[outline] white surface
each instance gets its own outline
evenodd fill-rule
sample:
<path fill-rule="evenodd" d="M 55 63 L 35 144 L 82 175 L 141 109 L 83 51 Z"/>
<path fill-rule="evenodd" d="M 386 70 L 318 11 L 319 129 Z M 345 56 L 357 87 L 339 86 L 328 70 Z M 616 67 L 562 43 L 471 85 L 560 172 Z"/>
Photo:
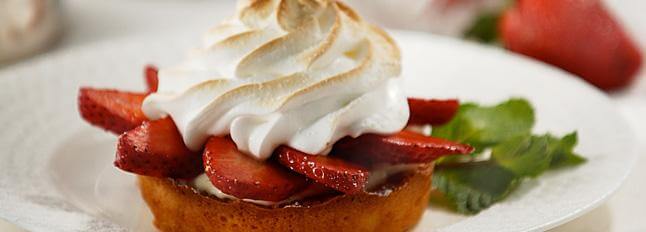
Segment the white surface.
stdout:
<path fill-rule="evenodd" d="M 0 215 L 29 230 L 38 231 L 111 230 L 119 228 L 105 218 L 128 228 L 141 228 L 151 225 L 130 175 L 123 174 L 110 165 L 114 152 L 114 138 L 89 126 L 80 119 L 76 110 L 77 87 L 82 85 L 123 88 L 131 90 L 142 89 L 141 67 L 148 62 L 164 65 L 176 60 L 191 43 L 183 36 L 164 36 L 153 41 L 151 37 L 137 37 L 111 41 L 87 47 L 77 48 L 46 56 L 31 63 L 24 63 L 0 72 L 0 85 L 8 88 L 0 94 L 0 108 L 4 109 L 0 123 L 6 125 L 0 135 L 0 148 L 8 152 L 0 156 Z M 503 51 L 449 39 L 418 34 L 398 34 L 394 36 L 402 48 L 407 93 L 413 96 L 432 97 L 452 97 L 485 103 L 494 103 L 513 96 L 527 97 L 536 108 L 537 120 L 536 131 L 562 134 L 578 129 L 580 139 L 578 151 L 590 160 L 586 164 L 576 168 L 552 172 L 525 184 L 507 200 L 475 216 L 465 217 L 432 209 L 424 216 L 419 228 L 423 231 L 433 228 L 443 231 L 527 231 L 551 228 L 596 207 L 613 192 L 624 179 L 635 156 L 634 149 L 635 141 L 632 132 L 608 98 L 582 82 L 559 71 L 530 61 L 509 56 Z M 605 173 L 604 178 L 599 178 L 598 173 Z"/>
<path fill-rule="evenodd" d="M 128 0 L 100 1 L 72 0 L 63 0 L 63 5 L 66 11 L 67 25 L 65 37 L 61 46 L 53 52 L 59 52 L 80 45 L 89 44 L 135 34 L 155 34 L 174 29 L 181 28 L 194 32 L 186 36 L 198 35 L 229 12 L 232 6 L 232 1 L 174 1 L 168 0 L 158 1 L 140 0 L 136 1 Z M 646 177 L 646 159 L 642 158 L 635 164 L 635 171 L 631 174 L 626 183 L 608 202 L 597 209 L 573 221 L 555 229 L 555 231 L 646 231 L 646 220 L 643 220 L 643 210 L 646 206 L 646 200 L 642 197 L 644 192 L 643 181 Z M 646 141 L 646 124 L 642 119 L 646 114 L 646 81 L 642 74 L 641 81 L 630 90 L 625 93 L 615 94 L 613 98 L 631 120 L 633 128 L 637 129 L 640 141 Z M 646 2 L 639 0 L 609 0 L 609 5 L 614 8 L 642 45 L 646 44 L 646 15 L 642 14 L 646 6 Z M 13 231 L 9 228 L 0 223 L 0 231 Z"/>

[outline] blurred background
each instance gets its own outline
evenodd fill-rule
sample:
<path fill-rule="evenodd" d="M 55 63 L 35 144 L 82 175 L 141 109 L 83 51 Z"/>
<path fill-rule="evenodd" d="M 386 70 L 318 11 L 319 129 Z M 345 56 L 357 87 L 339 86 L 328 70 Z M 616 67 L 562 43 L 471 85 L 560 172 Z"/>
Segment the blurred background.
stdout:
<path fill-rule="evenodd" d="M 519 53 L 547 63 L 570 72 L 607 92 L 635 123 L 636 131 L 646 138 L 646 123 L 641 123 L 641 117 L 646 115 L 646 81 L 642 67 L 646 43 L 646 1 L 640 0 L 560 0 L 556 1 L 522 0 L 345 0 L 366 19 L 391 29 L 415 30 L 455 37 Z M 0 0 L 0 71 L 14 64 L 40 58 L 42 54 L 62 52 L 66 50 L 129 36 L 183 34 L 198 41 L 205 30 L 232 14 L 236 0 Z"/>
<path fill-rule="evenodd" d="M 563 69 L 576 75 L 609 94 L 633 125 L 642 140 L 646 141 L 646 123 L 642 121 L 646 113 L 646 76 L 641 68 L 644 62 L 642 56 L 646 51 L 646 0 L 451 0 L 345 0 L 351 5 L 366 19 L 391 29 L 416 30 L 463 39 L 519 53 Z M 64 52 L 68 50 L 129 36 L 152 35 L 164 36 L 181 33 L 198 40 L 204 31 L 232 13 L 235 6 L 235 0 L 0 0 L 0 72 L 16 64 L 47 58 L 44 54 Z M 643 158 L 626 185 L 605 205 L 581 218 L 556 229 L 556 231 L 602 231 L 646 231 L 646 221 L 639 226 L 629 219 L 643 215 L 644 203 L 635 204 L 633 200 L 640 198 L 640 186 L 646 176 L 646 165 Z M 4 231 L 4 222 L 0 222 L 0 231 Z"/>
<path fill-rule="evenodd" d="M 556 1 L 514 0 L 345 0 L 365 18 L 386 28 L 424 31 L 473 41 L 523 54 L 569 71 L 602 89 L 617 94 L 631 93 L 640 83 L 639 74 L 646 37 L 646 18 L 643 14 L 646 4 L 641 0 L 562 0 Z M 24 61 L 44 52 L 52 52 L 127 36 L 183 33 L 198 40 L 203 31 L 229 15 L 235 6 L 235 0 L 113 0 L 109 1 L 87 0 L 0 0 L 0 68 Z"/>

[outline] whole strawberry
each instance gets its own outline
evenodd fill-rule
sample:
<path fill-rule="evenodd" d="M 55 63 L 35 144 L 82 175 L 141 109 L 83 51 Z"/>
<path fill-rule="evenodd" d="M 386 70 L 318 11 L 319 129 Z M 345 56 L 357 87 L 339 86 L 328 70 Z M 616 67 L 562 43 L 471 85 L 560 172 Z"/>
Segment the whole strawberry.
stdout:
<path fill-rule="evenodd" d="M 507 9 L 503 14 L 498 28 L 503 45 L 510 50 L 532 57 L 559 67 L 581 77 L 590 83 L 604 90 L 614 90 L 627 86 L 635 77 L 642 63 L 642 58 L 638 47 L 628 36 L 616 20 L 607 11 L 603 4 L 598 0 L 518 0 L 515 5 Z"/>

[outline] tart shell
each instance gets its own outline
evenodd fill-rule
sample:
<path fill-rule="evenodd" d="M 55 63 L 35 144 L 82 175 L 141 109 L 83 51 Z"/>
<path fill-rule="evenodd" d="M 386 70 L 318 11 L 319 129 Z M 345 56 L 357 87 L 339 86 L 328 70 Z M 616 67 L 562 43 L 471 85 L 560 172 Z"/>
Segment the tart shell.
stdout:
<path fill-rule="evenodd" d="M 342 194 L 324 199 L 317 199 L 270 208 L 239 200 L 222 200 L 199 192 L 191 187 L 170 179 L 139 176 L 139 186 L 143 197 L 153 214 L 155 226 L 162 231 L 204 231 L 367 231 L 408 231 L 416 225 L 427 207 L 430 193 L 432 165 L 427 165 L 410 172 L 403 176 L 386 190 L 389 194 L 367 193 L 351 195 Z"/>

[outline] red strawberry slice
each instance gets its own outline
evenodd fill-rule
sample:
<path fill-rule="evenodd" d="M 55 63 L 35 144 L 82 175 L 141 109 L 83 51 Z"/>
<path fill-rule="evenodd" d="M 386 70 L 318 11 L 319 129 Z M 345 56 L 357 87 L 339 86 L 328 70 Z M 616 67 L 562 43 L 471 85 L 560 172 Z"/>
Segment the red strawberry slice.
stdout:
<path fill-rule="evenodd" d="M 518 0 L 516 4 L 504 13 L 499 25 L 499 29 L 503 43 L 510 50 L 530 56 L 561 68 L 577 75 L 594 85 L 605 90 L 613 90 L 627 86 L 634 78 L 642 63 L 642 57 L 638 48 L 625 32 L 621 26 L 606 9 L 600 0 L 561 0 L 557 1 L 539 0 Z"/>
<path fill-rule="evenodd" d="M 166 118 L 154 121 L 147 121 L 138 127 L 121 135 L 119 139 L 116 157 L 114 165 L 122 170 L 142 175 L 158 177 L 181 178 L 189 178 L 194 177 L 203 172 L 201 157 L 199 153 L 193 152 L 188 149 L 183 142 L 182 138 L 171 118 Z"/>
<path fill-rule="evenodd" d="M 327 156 L 315 155 L 310 155 L 286 146 L 280 146 L 275 152 L 280 163 L 294 171 L 304 175 L 317 182 L 326 186 L 348 194 L 354 194 L 363 192 L 368 180 L 369 172 L 365 169 L 337 158 Z"/>
<path fill-rule="evenodd" d="M 146 95 L 142 93 L 121 92 L 114 90 L 86 88 L 81 88 L 78 97 L 79 110 L 82 117 L 91 124 L 112 132 L 116 134 L 120 134 L 139 126 L 146 118 L 141 110 L 141 105 Z"/>
<path fill-rule="evenodd" d="M 305 198 L 326 195 L 338 194 L 339 192 L 322 184 L 320 184 L 316 182 L 312 182 L 300 192 L 296 194 L 299 196 L 303 199 Z"/>
<path fill-rule="evenodd" d="M 203 155 L 203 160 L 206 173 L 213 185 L 225 193 L 243 199 L 249 199 L 271 201 L 275 202 L 284 200 L 296 193 L 300 191 L 307 186 L 307 179 L 290 171 L 276 163 L 271 161 L 259 161 L 239 151 L 233 141 L 228 137 L 211 137 L 207 143 Z"/>
<path fill-rule="evenodd" d="M 158 68 L 152 65 L 147 65 L 144 72 L 145 74 L 145 80 L 148 88 L 148 92 L 157 92 L 158 88 Z"/>
<path fill-rule="evenodd" d="M 335 144 L 333 153 L 359 164 L 371 165 L 384 163 L 391 164 L 402 164 L 429 163 L 443 156 L 457 154 L 468 154 L 473 152 L 473 148 L 467 145 L 461 144 L 438 138 L 431 137 L 408 131 L 403 131 L 396 134 L 387 136 L 382 135 L 370 134 L 363 135 L 357 138 L 345 138 Z"/>
<path fill-rule="evenodd" d="M 423 124 L 439 125 L 444 124 L 448 122 L 454 117 L 458 110 L 459 106 L 459 101 L 454 99 L 446 100 L 431 100 L 412 98 L 408 98 L 408 102 L 410 110 L 410 117 L 408 123 L 410 125 L 425 125 Z"/>

